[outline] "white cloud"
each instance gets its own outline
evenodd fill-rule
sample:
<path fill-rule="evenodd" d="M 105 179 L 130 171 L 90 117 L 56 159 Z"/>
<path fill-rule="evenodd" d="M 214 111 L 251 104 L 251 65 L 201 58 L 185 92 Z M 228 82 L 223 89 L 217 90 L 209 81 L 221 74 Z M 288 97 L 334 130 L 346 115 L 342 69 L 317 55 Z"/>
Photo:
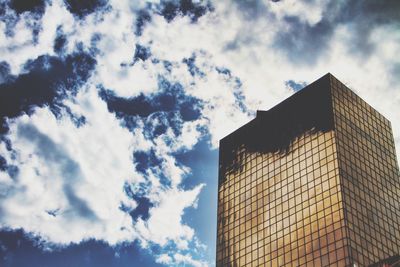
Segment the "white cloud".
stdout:
<path fill-rule="evenodd" d="M 197 267 L 204 267 L 208 266 L 206 262 L 198 260 L 193 259 L 191 255 L 189 254 L 182 254 L 178 253 L 174 255 L 175 264 L 178 265 L 187 265 Z"/>
<path fill-rule="evenodd" d="M 192 78 L 183 67 L 175 64 L 171 76 L 175 79 L 184 84 L 187 92 L 205 101 L 203 115 L 209 121 L 207 125 L 211 135 L 213 145 L 217 146 L 219 139 L 252 118 L 241 110 L 233 103 L 232 85 L 229 81 L 223 80 L 213 71 L 213 67 L 226 67 L 236 76 L 240 78 L 247 106 L 253 111 L 257 109 L 268 109 L 293 93 L 285 85 L 286 80 L 292 80 L 309 83 L 329 72 L 345 83 L 390 120 L 392 121 L 398 150 L 400 146 L 399 102 L 400 94 L 393 68 L 398 62 L 396 54 L 400 48 L 399 41 L 399 32 L 391 26 L 381 25 L 374 25 L 369 41 L 375 48 L 372 54 L 361 57 L 348 47 L 354 37 L 354 29 L 343 24 L 334 25 L 335 29 L 323 53 L 314 55 L 319 58 L 314 65 L 294 63 L 274 43 L 276 34 L 285 29 L 284 16 L 295 16 L 312 27 L 327 15 L 331 21 L 333 14 L 326 10 L 327 6 L 323 1 L 311 5 L 306 2 L 293 1 L 269 2 L 265 5 L 275 16 L 256 16 L 249 20 L 242 13 L 237 4 L 233 4 L 229 1 L 219 1 L 214 4 L 216 8 L 214 13 L 209 13 L 199 19 L 198 24 L 193 24 L 186 18 L 177 17 L 170 23 L 155 15 L 151 24 L 146 27 L 140 41 L 150 45 L 153 56 L 179 63 L 184 58 L 196 54 L 196 64 L 207 76 Z M 305 41 L 300 38 L 298 42 Z"/>
<path fill-rule="evenodd" d="M 198 196 L 203 186 L 204 185 L 199 185 L 190 190 L 171 189 L 157 194 L 159 205 L 150 209 L 150 218 L 146 221 L 139 219 L 136 225 L 136 228 L 141 238 L 142 243 L 145 247 L 148 241 L 150 241 L 161 246 L 165 246 L 171 241 L 175 243 L 179 249 L 188 249 L 188 245 L 194 235 L 194 230 L 190 227 L 182 223 L 182 216 L 186 207 L 196 206 Z"/>
<path fill-rule="evenodd" d="M 73 17 L 66 9 L 64 3 L 60 0 L 56 0 L 51 3 L 46 3 L 46 7 L 45 12 L 40 20 L 35 19 L 31 13 L 27 12 L 22 14 L 13 30 L 15 34 L 11 36 L 7 36 L 4 34 L 5 26 L 5 22 L 0 22 L 0 28 L 2 31 L 0 34 L 0 53 L 3 61 L 4 60 L 10 65 L 11 73 L 16 75 L 23 71 L 22 66 L 26 61 L 37 58 L 38 56 L 47 54 L 52 55 L 54 54 L 53 48 L 54 40 L 56 36 L 56 31 L 58 26 L 62 25 L 66 28 L 72 27 L 71 25 L 75 24 Z M 33 24 L 38 24 L 41 26 L 36 43 L 34 40 L 33 30 L 29 26 Z"/>
<path fill-rule="evenodd" d="M 157 257 L 156 260 L 157 263 L 164 264 L 170 266 L 187 266 L 200 267 L 204 267 L 209 266 L 205 261 L 193 259 L 193 257 L 189 254 L 185 254 L 177 253 L 171 256 L 167 254 L 162 254 Z"/>
<path fill-rule="evenodd" d="M 156 259 L 156 262 L 170 266 L 188 266 L 199 267 L 203 267 L 210 266 L 205 261 L 194 259 L 193 258 L 190 254 L 185 254 L 177 253 L 173 255 L 163 254 L 159 255 Z"/>
<path fill-rule="evenodd" d="M 160 186 L 157 176 L 152 178 L 154 183 L 148 189 L 150 198 L 154 204 L 150 211 L 150 218 L 146 221 L 139 219 L 136 226 L 128 214 L 119 209 L 121 203 L 133 210 L 138 204 L 123 192 L 125 182 L 134 186 L 145 181 L 141 175 L 133 171 L 133 151 L 146 151 L 152 147 L 151 142 L 145 139 L 141 128 L 137 128 L 133 133 L 121 127 L 121 123 L 113 114 L 108 112 L 106 104 L 98 96 L 95 87 L 83 88 L 74 100 L 65 102 L 77 116 L 84 115 L 87 123 L 77 128 L 65 113 L 61 120 L 57 120 L 48 108 L 38 108 L 32 116 L 25 115 L 9 121 L 10 129 L 8 136 L 17 155 L 15 160 L 2 143 L 1 154 L 6 156 L 8 163 L 19 167 L 19 174 L 15 177 L 10 177 L 2 172 L 0 178 L 0 192 L 3 198 L 1 203 L 2 215 L 0 222 L 1 227 L 20 228 L 39 236 L 48 242 L 60 244 L 77 243 L 83 240 L 92 238 L 104 240 L 111 244 L 134 240 L 139 237 L 143 242 L 150 242 L 163 246 L 170 242 L 175 243 L 179 249 L 187 249 L 194 235 L 194 230 L 182 222 L 184 209 L 195 206 L 199 194 L 203 185 L 198 186 L 191 190 L 177 189 L 183 178 L 190 170 L 184 166 L 178 166 L 174 157 L 168 154 L 175 150 L 163 144 L 160 138 L 160 147 L 165 149 L 158 155 L 164 159 L 158 175 L 164 175 L 172 181 L 172 188 L 165 188 Z M 181 136 L 182 146 L 192 146 L 191 137 Z M 191 130 L 185 130 L 183 135 L 192 135 Z"/>
<path fill-rule="evenodd" d="M 149 242 L 163 246 L 173 243 L 178 247 L 179 254 L 166 253 L 159 256 L 157 261 L 165 264 L 203 266 L 183 252 L 195 238 L 195 230 L 182 219 L 185 209 L 194 206 L 203 185 L 185 191 L 181 188 L 182 182 L 190 172 L 189 168 L 179 165 L 173 155 L 176 151 L 192 149 L 201 137 L 200 127 L 206 128 L 210 134 L 212 147 L 217 147 L 220 139 L 251 119 L 256 109 L 268 109 L 290 95 L 292 91 L 284 85 L 287 80 L 309 83 L 327 73 L 331 72 L 392 121 L 398 151 L 400 151 L 400 94 L 397 77 L 391 68 L 399 63 L 400 39 L 398 30 L 384 25 L 375 27 L 368 40 L 375 48 L 369 56 L 361 57 L 349 50 L 349 42 L 353 39 L 354 28 L 345 24 L 336 25 L 324 53 L 316 56 L 315 64 L 294 64 L 274 41 L 275 36 L 289 27 L 284 17 L 293 16 L 312 28 L 322 20 L 327 8 L 324 0 L 313 3 L 299 1 L 261 2 L 267 13 L 248 18 L 238 6 L 230 1 L 214 2 L 215 11 L 202 16 L 195 24 L 187 17 L 178 16 L 169 24 L 161 15 L 153 15 L 140 37 L 134 35 L 134 25 L 137 17 L 132 11 L 146 6 L 145 1 L 111 1 L 112 9 L 100 14 L 92 14 L 79 21 L 69 13 L 61 0 L 57 0 L 47 5 L 37 43 L 33 44 L 32 31 L 27 26 L 33 19 L 26 13 L 15 26 L 16 36 L 4 35 L 5 24 L 0 21 L 0 57 L 10 64 L 13 73 L 18 74 L 25 62 L 43 54 L 54 55 L 53 44 L 57 27 L 61 25 L 68 39 L 67 52 L 73 52 L 79 42 L 88 50 L 94 33 L 100 36 L 96 46 L 99 52 L 96 56 L 97 66 L 87 90 L 83 90 L 75 99 L 64 102 L 74 113 L 86 116 L 87 123 L 78 128 L 65 116 L 58 121 L 47 108 L 38 108 L 32 116 L 24 116 L 9 121 L 11 130 L 8 136 L 16 152 L 16 158 L 0 143 L 0 153 L 6 157 L 8 163 L 18 165 L 20 172 L 16 179 L 0 171 L 0 205 L 4 214 L 0 219 L 1 226 L 15 228 L 21 227 L 50 241 L 64 244 L 90 238 L 103 239 L 112 244 L 138 238 L 145 244 Z M 158 92 L 158 79 L 160 75 L 172 82 L 179 82 L 187 94 L 202 100 L 201 118 L 183 123 L 182 134 L 177 135 L 170 129 L 164 134 L 150 141 L 143 136 L 143 129 L 148 120 L 137 120 L 138 126 L 131 132 L 120 126 L 121 121 L 108 111 L 106 105 L 96 94 L 95 85 L 101 84 L 119 96 L 128 98 L 143 93 L 148 96 Z M 153 148 L 157 156 L 163 160 L 160 166 L 148 172 L 146 194 L 155 205 L 151 208 L 148 221 L 139 218 L 136 226 L 127 214 L 118 209 L 121 202 L 132 209 L 138 204 L 124 195 L 123 188 L 126 181 L 134 187 L 145 179 L 134 171 L 132 153 L 137 150 L 147 151 Z M 136 42 L 149 47 L 152 55 L 149 60 L 132 63 Z M 182 60 L 195 54 L 195 64 L 204 75 L 191 75 Z M 50 153 L 37 136 L 48 139 L 56 147 Z M 152 59 L 170 61 L 172 68 L 170 73 L 159 63 L 153 63 Z M 235 94 L 240 91 L 245 97 L 243 103 L 248 109 L 242 109 Z M 92 217 L 74 216 L 86 208 L 93 212 Z M 160 175 L 165 175 L 172 185 L 168 188 L 160 182 Z M 231 75 L 217 73 L 216 67 L 229 69 Z M 27 138 L 26 131 L 36 132 L 36 137 Z M 65 172 L 69 168 L 75 172 Z M 52 216 L 45 211 L 57 214 Z"/>
<path fill-rule="evenodd" d="M 39 235 L 48 241 L 63 244 L 74 242 L 78 243 L 82 240 L 90 238 L 102 239 L 112 244 L 127 240 L 135 239 L 130 216 L 119 209 L 121 203 L 133 207 L 137 205 L 123 193 L 124 182 L 139 183 L 143 178 L 132 171 L 132 151 L 145 144 L 138 144 L 135 137 L 127 129 L 121 128 L 120 123 L 107 109 L 106 104 L 100 100 L 93 89 L 80 93 L 71 106 L 73 112 L 86 117 L 87 123 L 77 128 L 66 116 L 58 121 L 48 108 L 38 108 L 30 118 L 26 115 L 9 122 L 11 128 L 9 136 L 17 155 L 17 159 L 12 159 L 9 152 L 2 148 L 2 155 L 8 155 L 8 163 L 18 166 L 19 172 L 13 184 L 2 184 L 3 188 L 7 187 L 9 191 L 1 203 L 3 214 L 0 222 L 3 227 L 20 228 Z M 48 211 L 54 212 L 56 216 L 49 215 Z"/>
<path fill-rule="evenodd" d="M 323 14 L 325 8 L 329 1 L 323 1 L 319 0 L 314 2 L 306 1 L 287 0 L 285 1 L 274 2 L 272 1 L 267 1 L 266 4 L 267 8 L 281 20 L 286 16 L 291 16 L 296 17 L 305 22 L 311 25 L 313 25 L 321 21 Z"/>
<path fill-rule="evenodd" d="M 187 250 L 195 235 L 195 231 L 181 220 L 186 208 L 196 207 L 196 202 L 203 185 L 199 185 L 191 190 L 180 189 L 181 182 L 190 171 L 187 167 L 178 164 L 171 153 L 183 149 L 190 149 L 197 141 L 199 134 L 197 127 L 201 121 L 184 122 L 182 134 L 177 136 L 169 129 L 164 137 L 154 140 L 155 145 L 143 136 L 144 122 L 138 119 L 137 128 L 130 132 L 121 126 L 121 121 L 108 111 L 106 103 L 100 99 L 94 86 L 90 86 L 82 89 L 75 98 L 64 102 L 76 116 L 85 116 L 86 123 L 78 127 L 69 119 L 69 115 L 65 114 L 61 119 L 57 119 L 48 108 L 37 108 L 31 117 L 26 115 L 9 121 L 10 131 L 8 135 L 15 151 L 15 159 L 2 142 L 0 148 L 1 154 L 6 156 L 8 164 L 19 166 L 19 174 L 15 177 L 11 177 L 4 172 L 0 173 L 0 191 L 2 216 L 0 220 L 1 227 L 22 228 L 50 243 L 65 245 L 93 238 L 105 241 L 112 245 L 139 238 L 143 244 L 149 243 L 166 246 L 174 243 L 178 250 Z M 141 218 L 135 223 L 128 214 L 119 209 L 122 203 L 132 210 L 136 208 L 137 203 L 126 195 L 123 189 L 126 182 L 134 188 L 145 181 L 141 174 L 135 172 L 132 157 L 134 151 L 148 151 L 152 148 L 163 161 L 156 173 L 150 171 L 148 180 L 152 182 L 145 189 L 154 206 L 149 211 L 150 218 L 145 221 Z M 171 180 L 171 187 L 165 187 L 160 182 L 160 174 Z M 165 143 L 169 134 L 175 145 L 169 146 Z"/>
<path fill-rule="evenodd" d="M 394 54 L 399 50 L 397 30 L 378 25 L 371 36 L 370 43 L 377 45 L 377 49 L 368 61 L 369 69 L 355 56 L 349 53 L 347 46 L 353 32 L 342 27 L 338 27 L 330 43 L 329 50 L 314 66 L 304 65 L 300 67 L 289 60 L 273 46 L 274 37 L 285 24 L 282 19 L 286 16 L 295 16 L 312 26 L 321 20 L 327 5 L 320 1 L 312 5 L 306 2 L 293 1 L 269 2 L 261 4 L 276 16 L 255 16 L 252 21 L 245 18 L 236 4 L 225 1 L 214 3 L 216 11 L 200 17 L 197 23 L 191 23 L 188 17 L 176 17 L 171 23 L 167 23 L 163 17 L 155 14 L 145 28 L 142 37 L 136 37 L 133 33 L 136 16 L 131 10 L 146 6 L 142 1 L 133 5 L 126 1 L 112 2 L 113 9 L 102 14 L 100 20 L 96 14 L 87 16 L 83 21 L 75 21 L 61 1 L 54 1 L 46 10 L 42 20 L 43 28 L 37 45 L 31 46 L 31 32 L 24 26 L 29 19 L 28 15 L 17 24 L 18 34 L 14 37 L 7 37 L 3 34 L 3 54 L 14 72 L 28 59 L 33 58 L 40 54 L 51 53 L 56 26 L 62 25 L 69 41 L 68 51 L 72 51 L 76 43 L 82 42 L 88 46 L 94 33 L 98 33 L 102 36 L 97 46 L 100 51 L 95 78 L 96 82 L 101 83 L 106 87 L 115 90 L 116 94 L 126 97 L 136 96 L 139 92 L 149 93 L 157 91 L 157 79 L 159 74 L 168 76 L 160 64 L 153 64 L 149 61 L 143 62 L 139 61 L 133 66 L 121 67 L 121 63 L 129 64 L 133 58 L 135 42 L 150 47 L 153 58 L 171 61 L 174 67 L 169 77 L 182 83 L 188 92 L 207 102 L 203 113 L 209 122 L 213 145 L 217 146 L 218 140 L 251 118 L 235 108 L 232 101 L 231 85 L 225 81 L 219 81 L 212 69 L 216 66 L 229 68 L 234 75 L 241 79 L 248 106 L 253 110 L 270 108 L 291 93 L 284 87 L 287 79 L 310 82 L 329 71 L 336 74 L 338 78 L 360 86 L 353 88 L 360 92 L 367 99 L 375 99 L 374 93 L 393 86 L 389 81 L 394 79 L 388 71 L 388 67 L 396 63 Z M 181 60 L 190 56 L 196 53 L 200 68 L 206 70 L 206 77 L 192 79 Z M 396 109 L 388 110 L 387 106 L 397 106 L 397 92 L 390 91 L 393 96 L 373 104 L 392 120 L 396 121 Z M 370 83 L 365 85 L 359 82 L 370 76 L 370 80 L 379 83 L 376 87 Z M 396 136 L 399 140 L 400 125 L 394 124 Z M 13 53 L 5 52 L 11 45 L 18 47 Z M 383 82 L 381 78 L 383 74 L 388 77 Z M 234 49 L 227 49 L 232 44 Z M 230 119 L 223 120 L 227 115 Z M 12 56 L 17 53 L 18 57 Z"/>
<path fill-rule="evenodd" d="M 173 259 L 167 254 L 163 254 L 159 255 L 156 259 L 156 262 L 159 263 L 167 265 L 171 265 L 173 261 Z"/>

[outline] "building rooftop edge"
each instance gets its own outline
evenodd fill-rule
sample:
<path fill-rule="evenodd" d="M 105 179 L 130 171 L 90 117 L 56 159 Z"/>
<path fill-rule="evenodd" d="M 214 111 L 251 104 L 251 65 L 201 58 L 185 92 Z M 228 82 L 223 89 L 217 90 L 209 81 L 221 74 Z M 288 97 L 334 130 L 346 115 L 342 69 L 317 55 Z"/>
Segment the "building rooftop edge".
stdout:
<path fill-rule="evenodd" d="M 256 117 L 251 120 L 234 131 L 225 136 L 219 140 L 220 143 L 242 129 L 246 127 L 262 116 L 263 113 L 266 113 L 274 110 L 278 108 L 286 103 L 290 101 L 297 96 L 301 94 L 308 88 L 310 88 L 315 84 L 325 79 L 331 79 L 332 76 L 336 79 L 330 72 L 329 72 L 324 75 L 306 86 L 291 95 L 274 106 L 267 110 L 257 110 L 256 113 Z"/>

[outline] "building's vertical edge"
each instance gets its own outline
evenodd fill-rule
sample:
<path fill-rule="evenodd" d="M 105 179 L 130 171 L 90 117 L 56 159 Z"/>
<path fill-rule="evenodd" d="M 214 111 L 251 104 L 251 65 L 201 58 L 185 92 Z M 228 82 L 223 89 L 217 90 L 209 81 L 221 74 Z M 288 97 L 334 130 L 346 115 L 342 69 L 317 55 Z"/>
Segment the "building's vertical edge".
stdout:
<path fill-rule="evenodd" d="M 333 125 L 336 153 L 338 167 L 338 171 L 340 188 L 341 203 L 341 207 L 343 214 L 343 222 L 345 233 L 344 239 L 346 240 L 345 243 L 347 254 L 347 258 L 352 259 L 351 251 L 349 242 L 348 237 L 349 239 L 349 229 L 346 210 L 347 210 L 344 192 L 344 186 L 341 162 L 339 159 L 340 155 L 340 149 L 338 143 L 340 142 L 339 137 L 337 130 L 337 119 L 336 115 L 335 108 L 338 104 L 335 99 L 335 94 L 334 90 L 337 88 L 334 85 L 334 81 L 335 77 L 331 74 L 329 74 L 329 85 L 330 95 L 332 106 Z M 353 262 L 348 262 L 348 259 L 346 259 L 346 265 L 352 266 Z"/>
<path fill-rule="evenodd" d="M 218 163 L 218 179 L 217 198 L 217 214 L 216 219 L 217 217 L 216 230 L 216 241 L 215 246 L 216 244 L 215 257 L 215 266 L 217 267 L 219 266 L 218 261 L 218 235 L 219 223 L 220 203 L 220 188 L 221 174 L 221 170 L 222 152 L 221 154 L 222 146 L 222 142 L 220 139 L 219 144 Z"/>
<path fill-rule="evenodd" d="M 392 125 L 390 121 L 388 121 L 389 131 L 391 139 L 391 145 L 393 148 L 396 153 L 396 151 L 395 146 L 395 142 L 394 138 Z M 395 153 L 394 155 L 395 159 L 395 161 L 397 172 L 398 179 L 400 180 L 400 171 L 398 161 L 397 154 Z M 400 198 L 398 202 L 400 206 L 400 200 Z M 399 193 L 399 199 L 400 197 L 400 191 Z M 398 210 L 400 211 L 400 207 L 399 208 Z M 400 213 L 399 216 L 400 218 Z"/>
<path fill-rule="evenodd" d="M 223 162 L 223 154 L 222 152 L 224 144 L 223 140 L 220 140 L 219 143 L 219 149 L 218 166 L 218 190 L 222 182 L 223 176 L 222 172 Z"/>
<path fill-rule="evenodd" d="M 395 143 L 392 126 L 391 122 L 389 120 L 389 125 L 391 141 L 391 145 L 395 151 L 394 156 L 396 167 L 397 176 L 397 180 L 400 181 L 400 170 L 397 156 L 397 152 L 395 147 Z M 396 208 L 396 215 L 399 219 L 400 217 L 400 187 L 398 187 L 397 190 L 397 199 L 394 200 L 394 201 Z M 398 245 L 399 257 L 400 255 L 400 244 L 398 244 Z M 400 227 L 398 230 L 399 234 L 400 232 Z"/>

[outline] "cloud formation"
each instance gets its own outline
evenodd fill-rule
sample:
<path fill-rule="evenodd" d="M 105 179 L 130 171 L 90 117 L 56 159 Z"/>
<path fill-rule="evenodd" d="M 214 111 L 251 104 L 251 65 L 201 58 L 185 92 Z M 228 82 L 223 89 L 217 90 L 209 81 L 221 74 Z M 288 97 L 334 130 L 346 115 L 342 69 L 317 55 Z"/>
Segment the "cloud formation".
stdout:
<path fill-rule="evenodd" d="M 74 99 L 75 103 L 65 103 L 72 111 L 85 116 L 85 123 L 78 127 L 66 116 L 59 120 L 48 108 L 37 108 L 31 116 L 23 115 L 11 123 L 9 139 L 12 145 L 12 151 L 2 148 L 2 155 L 7 155 L 6 160 L 9 165 L 18 167 L 13 176 L 2 174 L 2 226 L 21 228 L 38 235 L 47 241 L 66 245 L 72 242 L 78 243 L 83 240 L 92 238 L 105 240 L 112 244 L 133 238 L 131 217 L 118 208 L 122 205 L 133 208 L 138 204 L 123 193 L 124 183 L 139 183 L 141 178 L 132 171 L 132 150 L 141 146 L 133 139 L 140 140 L 140 136 L 135 137 L 127 130 L 120 127 L 119 122 L 107 109 L 106 104 L 99 99 L 95 92 L 86 91 L 81 93 Z"/>
<path fill-rule="evenodd" d="M 204 187 L 203 180 L 180 162 L 177 155 L 193 149 L 200 140 L 207 140 L 211 149 L 217 148 L 219 140 L 252 118 L 257 109 L 267 109 L 327 72 L 331 72 L 392 121 L 398 150 L 400 146 L 400 122 L 399 59 L 400 45 L 398 3 L 392 0 L 384 4 L 376 1 L 259 1 L 193 1 L 189 0 L 153 1 L 101 0 L 84 2 L 68 0 L 28 1 L 6 0 L 0 4 L 0 184 L 0 227 L 7 229 L 22 229 L 50 245 L 66 245 L 92 239 L 104 241 L 111 245 L 139 241 L 142 247 L 154 253 L 156 262 L 168 265 L 204 266 L 213 260 L 203 258 L 201 239 L 192 225 L 183 218 L 187 210 L 196 207 Z M 188 183 L 186 179 L 198 179 Z"/>

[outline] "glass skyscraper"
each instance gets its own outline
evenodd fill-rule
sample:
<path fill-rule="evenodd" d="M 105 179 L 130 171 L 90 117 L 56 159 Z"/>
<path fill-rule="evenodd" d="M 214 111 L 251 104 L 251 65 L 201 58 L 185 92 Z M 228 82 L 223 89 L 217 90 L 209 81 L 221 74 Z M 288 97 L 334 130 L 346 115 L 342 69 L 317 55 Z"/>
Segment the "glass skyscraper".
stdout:
<path fill-rule="evenodd" d="M 217 247 L 216 266 L 367 266 L 400 253 L 400 179 L 390 122 L 332 75 L 327 74 L 290 97 L 268 111 L 258 111 L 256 118 L 221 140 L 220 147 L 218 198 Z"/>

